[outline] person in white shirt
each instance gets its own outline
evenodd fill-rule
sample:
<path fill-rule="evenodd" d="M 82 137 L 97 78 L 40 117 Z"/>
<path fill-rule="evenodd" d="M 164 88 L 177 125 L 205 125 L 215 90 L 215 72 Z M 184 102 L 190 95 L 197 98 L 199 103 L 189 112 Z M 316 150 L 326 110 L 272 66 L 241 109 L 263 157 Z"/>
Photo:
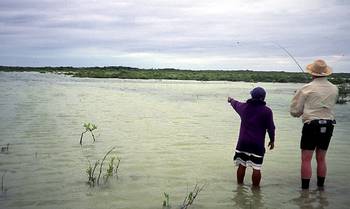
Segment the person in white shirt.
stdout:
<path fill-rule="evenodd" d="M 301 177 L 302 189 L 308 189 L 310 180 L 312 175 L 311 162 L 313 154 L 316 150 L 317 172 L 317 186 L 323 188 L 327 170 L 326 161 L 326 154 L 333 132 L 335 121 L 335 116 L 333 111 L 338 95 L 338 88 L 327 80 L 327 76 L 332 75 L 332 69 L 322 60 L 317 60 L 306 66 L 307 72 L 312 75 L 313 80 L 299 89 L 296 93 L 292 100 L 290 108 L 290 114 L 294 117 L 302 117 L 303 127 L 300 145 L 301 151 Z"/>

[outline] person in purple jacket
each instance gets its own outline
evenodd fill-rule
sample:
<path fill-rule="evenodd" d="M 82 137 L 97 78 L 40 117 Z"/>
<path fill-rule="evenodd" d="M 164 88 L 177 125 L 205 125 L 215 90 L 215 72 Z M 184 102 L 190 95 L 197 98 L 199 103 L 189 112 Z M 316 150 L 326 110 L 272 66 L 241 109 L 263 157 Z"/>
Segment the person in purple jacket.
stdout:
<path fill-rule="evenodd" d="M 243 184 L 246 168 L 247 167 L 253 167 L 252 179 L 253 185 L 255 187 L 259 187 L 261 178 L 261 173 L 260 171 L 262 166 L 265 150 L 265 136 L 267 131 L 270 139 L 268 145 L 271 151 L 274 147 L 275 135 L 275 128 L 272 110 L 268 107 L 266 105 L 265 99 L 266 93 L 264 89 L 260 87 L 255 87 L 250 93 L 252 97 L 245 102 L 240 102 L 228 96 L 228 101 L 236 112 L 238 113 L 241 119 L 240 130 L 238 142 L 236 147 L 235 154 L 233 159 L 238 167 L 237 172 L 237 180 L 238 184 Z"/>

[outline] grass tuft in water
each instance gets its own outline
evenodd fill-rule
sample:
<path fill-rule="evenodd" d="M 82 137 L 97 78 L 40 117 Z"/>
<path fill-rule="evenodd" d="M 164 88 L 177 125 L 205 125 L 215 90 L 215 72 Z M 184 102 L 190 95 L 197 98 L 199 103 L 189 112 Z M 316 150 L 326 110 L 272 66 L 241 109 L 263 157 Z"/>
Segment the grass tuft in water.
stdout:
<path fill-rule="evenodd" d="M 205 184 L 200 187 L 198 184 L 196 184 L 192 191 L 187 194 L 182 204 L 181 209 L 186 209 L 193 204 L 194 201 L 200 192 L 204 189 L 205 185 Z"/>
<path fill-rule="evenodd" d="M 170 208 L 171 207 L 170 204 L 170 199 L 169 194 L 164 192 L 163 209 L 164 208 Z"/>
<path fill-rule="evenodd" d="M 104 183 L 106 183 L 110 177 L 111 177 L 118 174 L 120 162 L 120 158 L 116 157 L 115 156 L 111 157 L 108 167 L 105 174 L 104 173 L 103 178 L 101 178 L 103 169 L 104 162 L 109 154 L 117 147 L 112 147 L 104 156 L 102 160 L 98 160 L 94 163 L 94 167 L 89 160 L 89 165 L 87 169 L 86 168 L 86 172 L 88 176 L 88 183 L 90 186 L 101 185 L 101 179 L 104 179 Z M 96 172 L 96 169 L 99 165 L 99 172 L 97 176 Z M 117 162 L 114 161 L 118 160 L 117 161 Z"/>
<path fill-rule="evenodd" d="M 113 176 L 114 167 L 114 163 L 115 157 L 111 157 L 111 159 L 108 165 L 108 170 L 107 168 L 106 176 L 109 177 Z"/>
<path fill-rule="evenodd" d="M 114 172 L 116 175 L 118 179 L 118 175 L 119 167 L 121 159 L 118 157 L 117 156 L 117 161 L 114 171 Z"/>
<path fill-rule="evenodd" d="M 8 144 L 5 145 L 7 146 L 1 146 L 1 153 L 8 153 L 9 149 L 9 144 L 10 146 L 9 142 Z"/>
<path fill-rule="evenodd" d="M 118 157 L 113 156 L 110 161 L 108 165 L 108 167 L 105 175 L 104 176 L 105 182 L 107 182 L 109 178 L 115 175 L 118 179 L 118 171 L 120 163 L 120 158 Z M 117 161 L 115 164 L 115 160 L 117 160 Z"/>
<path fill-rule="evenodd" d="M 96 168 L 99 164 L 99 160 L 95 162 L 93 168 L 90 162 L 89 160 L 89 166 L 86 171 L 86 172 L 88 175 L 88 184 L 91 186 L 95 186 L 96 181 L 96 177 L 95 172 Z"/>
<path fill-rule="evenodd" d="M 103 165 L 106 158 L 116 147 L 112 147 L 105 155 L 102 160 L 100 166 L 99 174 L 97 180 L 97 184 L 100 184 L 100 179 L 102 172 Z"/>
<path fill-rule="evenodd" d="M 97 129 L 97 126 L 95 124 L 89 123 L 84 123 L 84 125 L 83 125 L 85 129 L 85 130 L 86 131 L 82 132 L 80 140 L 80 145 L 82 145 L 82 143 L 83 137 L 85 133 L 90 132 L 92 136 L 93 140 L 94 143 L 96 141 L 95 138 L 93 131 Z"/>

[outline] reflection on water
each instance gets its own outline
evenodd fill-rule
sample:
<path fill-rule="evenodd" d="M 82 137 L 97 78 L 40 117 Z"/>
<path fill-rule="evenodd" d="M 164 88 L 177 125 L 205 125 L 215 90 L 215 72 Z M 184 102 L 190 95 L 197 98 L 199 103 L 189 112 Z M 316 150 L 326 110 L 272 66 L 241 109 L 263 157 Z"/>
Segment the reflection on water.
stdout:
<path fill-rule="evenodd" d="M 4 192 L 0 192 L 0 209 L 44 209 L 48 208 L 101 209 L 119 208 L 124 209 L 161 209 L 164 191 L 170 195 L 170 201 L 174 209 L 182 203 L 187 188 L 201 182 L 207 182 L 208 186 L 199 194 L 191 208 L 195 209 L 274 208 L 348 208 L 350 188 L 350 163 L 349 159 L 350 105 L 336 106 L 337 123 L 328 153 L 328 173 L 325 191 L 313 191 L 316 178 L 312 178 L 310 194 L 299 193 L 300 154 L 299 145 L 301 121 L 290 117 L 288 111 L 291 98 L 294 92 L 302 84 L 289 84 L 229 82 L 218 82 L 131 80 L 73 78 L 59 75 L 32 73 L 0 73 L 0 146 L 10 145 L 6 153 L 0 152 L 0 177 L 4 175 Z M 227 95 L 242 100 L 248 99 L 250 88 L 258 85 L 267 89 L 267 104 L 273 109 L 276 126 L 276 149 L 266 152 L 262 172 L 261 190 L 253 190 L 248 186 L 236 187 L 235 174 L 232 160 L 233 152 L 239 130 L 240 120 L 227 102 Z M 105 151 L 117 145 L 116 153 L 121 160 L 118 178 L 112 178 L 106 187 L 90 188 L 86 183 L 88 162 L 103 158 Z M 79 142 L 83 127 L 83 123 L 92 122 L 98 126 L 95 143 L 89 138 L 80 146 Z"/>
<path fill-rule="evenodd" d="M 291 200 L 293 202 L 301 208 L 299 209 L 321 209 L 328 208 L 329 204 L 328 200 L 327 199 L 327 192 L 322 189 L 318 189 L 313 191 L 305 190 L 300 191 L 300 197 Z"/>
<path fill-rule="evenodd" d="M 237 189 L 233 191 L 234 196 L 233 199 L 235 208 L 245 209 L 264 208 L 264 198 L 260 188 L 249 187 L 244 185 L 237 185 Z"/>

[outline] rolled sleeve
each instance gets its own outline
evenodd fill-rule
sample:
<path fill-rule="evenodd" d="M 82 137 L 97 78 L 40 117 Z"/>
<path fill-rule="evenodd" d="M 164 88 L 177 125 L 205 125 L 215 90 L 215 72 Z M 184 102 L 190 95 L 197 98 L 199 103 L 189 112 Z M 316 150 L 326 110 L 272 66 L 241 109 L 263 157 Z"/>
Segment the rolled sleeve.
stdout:
<path fill-rule="evenodd" d="M 305 95 L 301 89 L 297 91 L 291 102 L 290 110 L 290 114 L 294 117 L 299 117 L 304 114 L 303 113 L 304 109 Z"/>

